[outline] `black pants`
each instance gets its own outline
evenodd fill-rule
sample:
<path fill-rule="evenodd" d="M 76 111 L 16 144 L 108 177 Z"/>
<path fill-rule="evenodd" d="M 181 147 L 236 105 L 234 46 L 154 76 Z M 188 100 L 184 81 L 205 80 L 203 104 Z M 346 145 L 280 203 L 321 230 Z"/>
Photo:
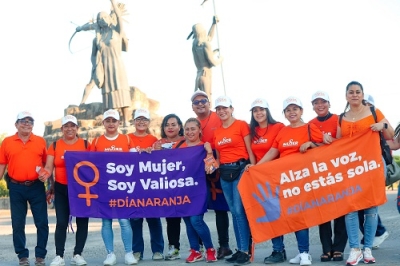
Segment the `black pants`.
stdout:
<path fill-rule="evenodd" d="M 320 240 L 322 245 L 323 253 L 326 254 L 332 252 L 338 251 L 343 253 L 348 239 L 345 223 L 345 216 L 341 216 L 341 217 L 334 219 L 333 222 L 334 223 L 333 228 L 334 237 L 332 242 L 332 232 L 331 221 L 327 222 L 323 224 L 319 225 L 319 232 Z"/>
<path fill-rule="evenodd" d="M 65 246 L 67 229 L 69 221 L 70 211 L 68 196 L 68 189 L 67 185 L 55 182 L 54 188 L 55 194 L 55 198 L 54 202 L 56 214 L 55 244 L 56 248 L 56 254 L 63 258 L 64 254 Z M 75 246 L 73 255 L 79 254 L 80 255 L 82 254 L 86 241 L 88 234 L 88 224 L 89 218 L 82 218 L 76 217 L 76 224 L 77 228 L 75 236 Z"/>
<path fill-rule="evenodd" d="M 168 241 L 169 245 L 174 245 L 175 248 L 179 250 L 180 248 L 180 242 L 181 222 L 181 218 L 179 217 L 173 217 L 169 218 L 166 218 L 167 226 L 167 233 Z"/>
<path fill-rule="evenodd" d="M 218 237 L 219 246 L 229 248 L 229 219 L 228 212 L 226 211 L 221 211 L 215 210 L 216 225 Z"/>

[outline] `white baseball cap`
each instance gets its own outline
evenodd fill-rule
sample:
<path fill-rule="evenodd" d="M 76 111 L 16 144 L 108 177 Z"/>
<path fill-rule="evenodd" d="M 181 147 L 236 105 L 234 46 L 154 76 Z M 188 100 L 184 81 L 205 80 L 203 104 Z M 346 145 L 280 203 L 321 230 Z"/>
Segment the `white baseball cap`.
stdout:
<path fill-rule="evenodd" d="M 199 96 L 203 96 L 207 98 L 208 100 L 208 96 L 205 92 L 198 89 L 197 89 L 191 97 L 191 101 L 193 102 L 196 97 Z"/>
<path fill-rule="evenodd" d="M 113 109 L 109 109 L 111 110 L 106 110 L 108 111 L 104 112 L 103 116 L 103 120 L 107 119 L 107 118 L 111 117 L 117 120 L 120 120 L 120 116 L 118 111 Z"/>
<path fill-rule="evenodd" d="M 373 95 L 368 94 L 364 94 L 364 100 L 368 103 L 374 106 L 375 106 L 374 99 L 372 96 Z"/>
<path fill-rule="evenodd" d="M 134 115 L 134 119 L 135 119 L 142 116 L 143 117 L 148 118 L 146 119 L 150 119 L 150 114 L 148 110 L 143 108 L 138 108 L 140 109 L 136 109 Z"/>
<path fill-rule="evenodd" d="M 298 106 L 302 108 L 303 108 L 303 106 L 301 100 L 299 98 L 292 96 L 288 97 L 288 98 L 284 100 L 283 105 L 283 110 L 285 110 L 289 105 L 293 104 Z"/>
<path fill-rule="evenodd" d="M 250 111 L 252 111 L 253 108 L 256 107 L 269 108 L 269 104 L 268 103 L 265 99 L 261 98 L 257 98 L 256 101 L 255 99 L 251 105 L 251 107 Z"/>
<path fill-rule="evenodd" d="M 315 100 L 319 98 L 329 102 L 330 101 L 328 93 L 327 93 L 323 91 L 319 91 L 315 92 L 312 96 L 312 98 L 311 102 L 313 102 Z"/>
<path fill-rule="evenodd" d="M 64 116 L 62 119 L 62 126 L 68 123 L 69 122 L 71 122 L 75 124 L 76 125 L 78 125 L 77 118 L 75 116 L 71 115 L 66 115 L 68 116 Z"/>
<path fill-rule="evenodd" d="M 23 119 L 27 117 L 33 118 L 31 119 L 34 120 L 33 115 L 28 111 L 23 111 L 19 113 L 18 112 L 17 119 L 18 120 Z"/>
<path fill-rule="evenodd" d="M 232 106 L 232 102 L 230 98 L 227 96 L 219 96 L 215 101 L 215 108 L 217 108 L 219 106 L 228 107 Z"/>

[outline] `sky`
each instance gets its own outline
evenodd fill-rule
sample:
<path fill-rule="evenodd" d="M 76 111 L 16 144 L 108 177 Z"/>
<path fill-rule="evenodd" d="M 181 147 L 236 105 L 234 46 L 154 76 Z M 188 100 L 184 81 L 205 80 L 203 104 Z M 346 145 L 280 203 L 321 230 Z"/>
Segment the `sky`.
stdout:
<path fill-rule="evenodd" d="M 213 68 L 213 99 L 225 94 L 232 98 L 235 118 L 250 121 L 250 103 L 259 96 L 268 100 L 272 115 L 275 119 L 286 123 L 282 111 L 282 102 L 286 97 L 295 96 L 302 100 L 304 108 L 303 120 L 308 121 L 315 116 L 311 103 L 311 95 L 318 90 L 329 92 L 332 113 L 340 114 L 345 108 L 345 87 L 353 79 L 363 84 L 365 92 L 374 96 L 376 105 L 395 127 L 400 121 L 400 116 L 397 108 L 400 97 L 400 0 L 245 0 L 208 0 L 201 6 L 202 0 L 123 0 L 130 15 L 125 16 L 126 33 L 129 39 L 129 51 L 123 54 L 129 85 L 138 87 L 150 98 L 160 101 L 159 115 L 164 116 L 170 113 L 177 113 L 183 121 L 194 115 L 191 106 L 190 98 L 194 90 L 196 72 L 191 51 L 192 40 L 186 40 L 193 24 L 202 23 L 208 31 L 216 12 L 220 20 L 212 45 L 214 49 L 219 48 L 224 60 L 222 66 Z M 110 11 L 110 1 L 106 0 L 22 0 L 2 2 L 0 22 L 3 27 L 0 48 L 2 52 L 1 99 L 0 109 L 1 119 L 0 133 L 14 134 L 17 113 L 27 109 L 33 113 L 35 119 L 34 134 L 43 135 L 45 122 L 60 119 L 69 105 L 79 105 L 85 84 L 90 80 L 91 65 L 90 61 L 91 45 L 94 34 L 90 32 L 78 32 L 71 43 L 72 54 L 68 47 L 69 40 L 78 25 L 83 25 L 96 16 L 99 11 Z M 102 102 L 100 90 L 94 88 L 87 102 Z"/>

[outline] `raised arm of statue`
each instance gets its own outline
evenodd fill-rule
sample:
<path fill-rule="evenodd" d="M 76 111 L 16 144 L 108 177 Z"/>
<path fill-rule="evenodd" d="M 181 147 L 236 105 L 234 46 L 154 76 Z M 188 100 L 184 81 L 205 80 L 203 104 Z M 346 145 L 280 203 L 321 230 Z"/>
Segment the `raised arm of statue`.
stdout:
<path fill-rule="evenodd" d="M 118 33 L 122 34 L 123 32 L 123 27 L 122 14 L 125 10 L 125 4 L 121 3 L 116 3 L 115 0 L 110 0 L 112 5 L 112 11 L 110 15 L 113 19 L 113 24 L 115 25 L 115 29 Z"/>
<path fill-rule="evenodd" d="M 210 28 L 208 35 L 208 40 L 211 41 L 212 41 L 213 38 L 215 33 L 216 25 L 219 21 L 218 17 L 217 16 L 213 16 L 213 22 Z"/>

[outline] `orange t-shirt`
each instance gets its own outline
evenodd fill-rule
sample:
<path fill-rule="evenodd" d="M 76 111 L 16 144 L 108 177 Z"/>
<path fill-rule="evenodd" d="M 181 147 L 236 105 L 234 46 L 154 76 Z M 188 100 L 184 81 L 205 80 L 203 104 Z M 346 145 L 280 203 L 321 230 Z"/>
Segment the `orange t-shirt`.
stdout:
<path fill-rule="evenodd" d="M 321 143 L 323 140 L 323 135 L 322 133 L 315 124 L 305 124 L 299 127 L 293 128 L 289 126 L 284 126 L 278 134 L 272 146 L 274 148 L 278 149 L 280 157 L 283 157 L 293 153 L 299 152 L 300 146 L 310 140 L 309 135 L 308 125 L 310 125 L 310 131 L 311 141 L 317 143 Z"/>
<path fill-rule="evenodd" d="M 235 120 L 228 128 L 220 127 L 214 131 L 214 141 L 215 148 L 219 154 L 219 159 L 221 164 L 235 162 L 241 159 L 247 160 L 249 157 L 246 146 L 243 138 L 250 134 L 250 130 L 248 125 L 245 121 L 239 120 Z"/>
<path fill-rule="evenodd" d="M 215 149 L 215 145 L 213 141 L 214 133 L 214 131 L 222 126 L 222 123 L 220 119 L 216 113 L 211 111 L 211 114 L 206 118 L 202 120 L 201 121 L 198 117 L 197 119 L 201 122 L 202 136 L 202 141 L 205 142 L 209 142 L 211 146 L 212 149 Z"/>
<path fill-rule="evenodd" d="M 284 126 L 284 124 L 280 122 L 276 122 L 278 123 L 268 125 L 267 128 L 260 128 L 258 125 L 255 129 L 257 136 L 254 136 L 251 143 L 251 148 L 256 158 L 256 162 L 257 162 L 262 159 L 262 158 L 269 150 L 272 146 L 273 143 L 276 137 L 280 131 Z"/>
<path fill-rule="evenodd" d="M 112 152 L 129 152 L 129 150 L 135 146 L 133 142 L 131 141 L 129 136 L 123 134 L 119 134 L 116 139 L 112 140 L 107 139 L 104 135 L 103 135 L 93 140 L 92 144 L 90 146 L 90 151 Z"/>
<path fill-rule="evenodd" d="M 186 142 L 186 141 L 182 143 L 178 148 L 182 148 L 193 147 L 193 146 L 188 146 Z M 197 145 L 193 145 L 195 146 L 199 146 L 204 145 L 204 142 L 200 141 Z M 173 145 L 172 149 L 175 149 L 179 142 L 177 142 Z"/>
<path fill-rule="evenodd" d="M 350 121 L 347 121 L 343 119 L 341 121 L 341 126 L 340 124 L 342 137 L 350 137 L 355 134 L 359 132 L 363 131 L 370 127 L 372 124 L 376 123 L 372 114 L 359 120 L 354 122 Z M 379 109 L 375 109 L 376 114 L 378 122 L 385 118 L 381 111 Z"/>
<path fill-rule="evenodd" d="M 53 143 L 49 145 L 48 151 L 48 155 L 50 155 L 54 157 L 55 176 L 55 181 L 62 184 L 67 185 L 68 181 L 67 179 L 67 175 L 65 163 L 64 156 L 65 151 L 88 151 L 90 150 L 90 146 L 89 142 L 88 145 L 87 149 L 85 146 L 85 142 L 83 139 L 79 138 L 75 143 L 70 145 L 66 143 L 65 143 L 63 139 L 59 139 L 56 144 L 56 150 L 54 150 Z"/>
<path fill-rule="evenodd" d="M 24 144 L 18 136 L 18 132 L 15 135 L 7 137 L 3 140 L 0 150 L 0 164 L 8 165 L 8 174 L 14 179 L 18 181 L 31 181 L 39 179 L 36 170 L 36 166 L 42 166 L 45 164 L 47 155 L 46 148 L 46 141 L 42 138 L 31 133 L 28 141 Z"/>
<path fill-rule="evenodd" d="M 133 133 L 128 134 L 128 135 L 131 139 L 131 143 L 132 141 L 135 145 L 135 147 L 136 151 L 147 148 L 152 147 L 152 146 L 157 140 L 158 139 L 154 136 L 150 134 L 149 134 L 145 136 L 138 136 Z"/>
<path fill-rule="evenodd" d="M 316 118 L 312 119 L 309 123 L 315 124 L 324 134 L 328 134 L 334 138 L 336 138 L 338 122 L 338 118 L 339 116 L 335 114 L 331 114 L 333 115 L 328 119 L 323 121 L 320 121 Z"/>

